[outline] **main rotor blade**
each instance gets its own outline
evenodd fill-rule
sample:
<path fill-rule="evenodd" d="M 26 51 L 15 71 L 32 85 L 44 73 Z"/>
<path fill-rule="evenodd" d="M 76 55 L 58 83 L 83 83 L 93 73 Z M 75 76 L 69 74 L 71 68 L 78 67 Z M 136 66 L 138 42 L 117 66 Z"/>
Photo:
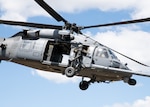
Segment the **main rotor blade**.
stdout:
<path fill-rule="evenodd" d="M 62 26 L 53 25 L 45 24 L 32 23 L 28 22 L 15 21 L 1 20 L 0 19 L 0 24 L 12 25 L 23 26 L 29 27 L 42 28 L 54 29 L 58 29 L 61 30 L 62 28 Z"/>
<path fill-rule="evenodd" d="M 52 8 L 45 2 L 43 1 L 45 0 L 34 0 L 45 10 L 53 17 L 58 21 L 64 21 L 62 22 L 67 23 L 67 20 L 66 20 L 61 16 Z"/>
<path fill-rule="evenodd" d="M 85 26 L 80 29 L 84 29 L 91 28 L 100 27 L 113 26 L 118 25 L 131 24 L 137 23 L 146 22 L 150 21 L 150 18 L 143 18 L 143 19 L 129 20 L 127 21 L 117 22 L 105 24 L 94 25 L 90 26 Z"/>

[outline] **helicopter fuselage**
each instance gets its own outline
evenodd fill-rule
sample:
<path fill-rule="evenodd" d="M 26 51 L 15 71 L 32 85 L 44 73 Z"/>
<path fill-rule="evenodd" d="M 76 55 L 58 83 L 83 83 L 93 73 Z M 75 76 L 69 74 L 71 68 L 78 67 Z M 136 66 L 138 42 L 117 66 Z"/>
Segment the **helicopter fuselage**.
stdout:
<path fill-rule="evenodd" d="M 114 53 L 105 47 L 101 46 L 91 39 L 87 37 L 80 35 L 81 36 L 76 35 L 76 37 L 70 42 L 64 42 L 64 35 L 59 35 L 53 29 L 50 34 L 49 32 L 47 38 L 45 38 L 46 34 L 41 34 L 41 36 L 39 31 L 37 36 L 37 32 L 33 33 L 30 32 L 30 35 L 26 33 L 22 32 L 18 33 L 15 35 L 9 38 L 0 40 L 1 44 L 0 53 L 0 59 L 3 60 L 9 61 L 23 65 L 33 68 L 42 70 L 47 71 L 60 73 L 64 74 L 65 69 L 70 65 L 76 67 L 76 69 L 81 71 L 77 73 L 77 75 L 91 78 L 94 76 L 96 77 L 96 81 L 116 81 L 120 80 L 124 77 L 130 77 L 131 75 L 132 74 L 122 73 L 112 73 L 108 71 L 96 69 L 95 66 L 109 67 L 122 69 L 126 70 L 130 70 L 129 69 L 126 65 L 122 64 L 118 58 L 116 57 Z"/>

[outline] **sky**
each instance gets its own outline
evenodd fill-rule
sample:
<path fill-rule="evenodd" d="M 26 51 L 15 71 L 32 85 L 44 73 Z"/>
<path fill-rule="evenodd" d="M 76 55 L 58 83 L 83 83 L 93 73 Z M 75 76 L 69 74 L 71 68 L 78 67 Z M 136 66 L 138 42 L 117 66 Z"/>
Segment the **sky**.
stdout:
<path fill-rule="evenodd" d="M 45 72 L 27 67 L 9 62 L 2 61 L 0 65 L 0 107 L 51 107 L 53 106 L 58 107 L 62 106 L 63 107 L 82 107 L 80 106 L 89 107 L 149 107 L 150 103 L 150 78 L 146 77 L 138 76 L 133 76 L 133 78 L 137 80 L 137 85 L 133 87 L 123 83 L 124 82 L 115 82 L 108 84 L 101 83 L 97 83 L 91 84 L 88 90 L 84 91 L 80 90 L 78 86 L 81 79 L 80 77 L 68 78 L 60 74 Z M 75 22 L 79 25 L 91 25 L 107 23 L 141 18 L 145 18 L 150 17 L 150 1 L 148 0 L 82 0 L 44 0 L 66 19 L 71 22 Z M 127 25 L 108 27 L 91 29 L 83 30 L 83 33 L 89 36 L 103 44 L 122 53 L 139 61 L 148 65 L 150 65 L 150 48 L 149 50 L 150 42 L 149 43 L 150 38 L 149 23 Z M 61 25 L 64 23 L 58 22 L 50 16 L 33 0 L 0 0 L 0 19 L 22 21 L 26 21 L 42 23 Z M 4 25 L 0 25 L 0 37 L 3 38 L 3 37 L 7 38 L 24 29 L 31 29 L 31 28 L 8 26 Z M 150 68 L 144 67 L 118 55 L 119 59 L 124 63 L 128 63 L 128 67 L 133 70 L 148 71 L 150 72 Z"/>

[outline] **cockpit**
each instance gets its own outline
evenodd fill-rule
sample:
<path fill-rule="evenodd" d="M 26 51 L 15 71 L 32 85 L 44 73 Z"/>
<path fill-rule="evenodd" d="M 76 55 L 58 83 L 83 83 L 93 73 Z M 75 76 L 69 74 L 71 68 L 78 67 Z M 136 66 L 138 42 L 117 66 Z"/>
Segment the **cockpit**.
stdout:
<path fill-rule="evenodd" d="M 111 67 L 118 68 L 120 67 L 120 61 L 117 57 L 110 49 L 102 47 L 97 47 L 94 53 L 94 58 L 93 56 L 94 64 L 95 64 L 103 66 Z"/>
<path fill-rule="evenodd" d="M 97 51 L 95 56 L 103 58 L 109 58 L 109 56 L 106 49 L 99 48 Z"/>

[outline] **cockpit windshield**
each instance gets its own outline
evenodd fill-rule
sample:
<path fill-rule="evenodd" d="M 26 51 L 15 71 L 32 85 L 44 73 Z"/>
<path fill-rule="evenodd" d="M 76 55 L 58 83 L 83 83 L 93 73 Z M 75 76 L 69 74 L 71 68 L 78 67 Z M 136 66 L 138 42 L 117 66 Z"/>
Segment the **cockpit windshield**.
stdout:
<path fill-rule="evenodd" d="M 114 59 L 118 59 L 116 55 L 110 50 L 108 50 L 113 60 Z"/>
<path fill-rule="evenodd" d="M 108 58 L 109 56 L 106 49 L 99 48 L 97 51 L 96 56 L 103 58 Z"/>

